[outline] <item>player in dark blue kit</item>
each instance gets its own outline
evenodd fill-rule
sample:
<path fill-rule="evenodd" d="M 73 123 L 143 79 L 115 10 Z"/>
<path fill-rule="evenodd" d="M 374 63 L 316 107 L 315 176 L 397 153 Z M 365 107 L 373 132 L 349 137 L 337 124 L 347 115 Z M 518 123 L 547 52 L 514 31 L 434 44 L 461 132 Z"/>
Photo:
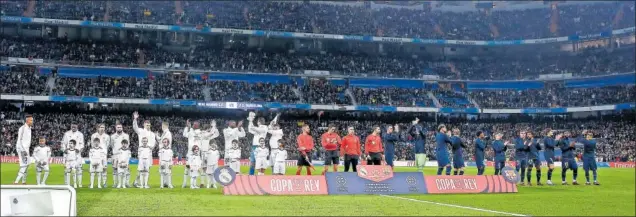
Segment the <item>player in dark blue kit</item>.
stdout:
<path fill-rule="evenodd" d="M 454 170 L 453 175 L 463 175 L 464 173 L 464 169 L 465 165 L 463 157 L 463 149 L 467 147 L 466 146 L 464 142 L 461 138 L 460 135 L 460 130 L 457 128 L 452 129 L 453 135 L 451 138 L 452 149 L 453 155 L 453 166 Z"/>
<path fill-rule="evenodd" d="M 532 132 L 527 132 L 527 136 L 529 141 L 528 162 L 527 173 L 527 183 L 530 187 L 531 185 L 532 169 L 533 165 L 536 169 L 537 175 L 536 173 L 537 185 L 541 186 L 543 184 L 540 182 L 541 176 L 541 162 L 539 156 L 539 152 L 541 149 L 538 139 L 534 138 L 534 136 Z"/>
<path fill-rule="evenodd" d="M 571 169 L 573 172 L 573 180 L 572 185 L 579 185 L 576 180 L 578 173 L 578 166 L 574 158 L 575 145 L 575 141 L 569 137 L 571 136 L 570 132 L 566 132 L 562 135 L 557 135 L 556 139 L 557 141 L 557 146 L 561 148 L 562 154 L 562 172 L 561 176 L 563 185 L 567 185 L 566 178 L 567 169 Z"/>
<path fill-rule="evenodd" d="M 449 157 L 449 153 L 447 147 L 451 142 L 450 138 L 447 134 L 447 130 L 446 126 L 442 124 L 438 127 L 438 131 L 435 137 L 436 143 L 436 156 L 438 163 L 438 168 L 437 175 L 441 175 L 445 167 L 446 169 L 446 175 L 450 175 L 451 167 Z"/>
<path fill-rule="evenodd" d="M 399 141 L 400 140 L 399 131 L 399 127 L 396 123 L 395 127 L 389 125 L 386 131 L 383 135 L 382 133 L 382 138 L 385 150 L 385 160 L 387 164 L 393 168 L 394 167 L 393 162 L 393 161 L 395 154 L 395 143 Z"/>
<path fill-rule="evenodd" d="M 484 165 L 485 157 L 485 151 L 486 145 L 485 136 L 484 132 L 480 131 L 478 131 L 476 135 L 478 137 L 475 141 L 475 160 L 478 171 L 477 175 L 483 175 L 483 174 L 485 170 L 485 163 Z"/>
<path fill-rule="evenodd" d="M 503 135 L 504 134 L 498 133 L 495 136 L 495 140 L 492 144 L 492 147 L 495 153 L 494 162 L 495 171 L 494 175 L 501 175 L 501 171 L 505 166 L 505 160 L 506 162 L 505 153 L 508 148 L 507 146 L 502 139 Z"/>
<path fill-rule="evenodd" d="M 543 140 L 544 146 L 544 157 L 547 163 L 548 167 L 547 178 L 547 182 L 545 182 L 549 185 L 553 185 L 552 180 L 551 182 L 552 175 L 554 168 L 554 155 L 555 157 L 554 150 L 555 150 L 556 142 L 554 138 L 552 138 L 554 134 L 554 131 L 548 129 L 546 135 Z"/>
<path fill-rule="evenodd" d="M 412 123 L 412 124 L 407 131 L 411 138 L 411 142 L 414 146 L 415 158 L 415 162 L 418 172 L 422 172 L 425 166 L 426 161 L 425 142 L 425 137 L 427 130 L 422 126 L 418 124 L 419 120 L 417 117 Z"/>
<path fill-rule="evenodd" d="M 583 165 L 585 173 L 586 181 L 586 185 L 590 185 L 589 170 L 592 170 L 593 173 L 594 185 L 600 185 L 597 179 L 597 171 L 596 158 L 595 160 L 596 154 L 595 155 L 596 147 L 596 141 L 593 137 L 593 133 L 589 131 L 583 131 L 583 135 L 586 138 L 579 138 L 578 141 L 583 144 L 584 151 L 583 152 Z"/>
<path fill-rule="evenodd" d="M 520 172 L 521 181 L 520 185 L 524 186 L 525 185 L 523 177 L 525 177 L 525 174 L 527 166 L 527 154 L 529 150 L 529 140 L 527 140 L 526 135 L 526 131 L 520 131 L 518 139 L 517 137 L 514 142 L 515 146 L 515 150 L 516 170 L 518 172 Z"/>

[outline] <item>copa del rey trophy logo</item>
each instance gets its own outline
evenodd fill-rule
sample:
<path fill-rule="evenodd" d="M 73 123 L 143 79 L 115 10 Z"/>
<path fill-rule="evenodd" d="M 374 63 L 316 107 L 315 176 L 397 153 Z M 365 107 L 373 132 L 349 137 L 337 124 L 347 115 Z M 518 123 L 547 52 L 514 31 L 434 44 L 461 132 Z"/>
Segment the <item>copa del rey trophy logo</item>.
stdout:
<path fill-rule="evenodd" d="M 358 176 L 362 178 L 370 180 L 376 182 L 381 182 L 389 179 L 393 177 L 393 172 L 390 166 L 386 165 L 358 165 L 357 172 L 358 170 Z"/>

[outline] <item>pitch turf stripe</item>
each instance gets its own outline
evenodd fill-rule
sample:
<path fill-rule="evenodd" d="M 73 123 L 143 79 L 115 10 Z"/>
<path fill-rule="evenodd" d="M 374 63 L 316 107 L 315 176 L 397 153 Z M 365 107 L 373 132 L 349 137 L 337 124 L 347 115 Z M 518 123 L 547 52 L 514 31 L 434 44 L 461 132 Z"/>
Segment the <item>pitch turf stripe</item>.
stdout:
<path fill-rule="evenodd" d="M 527 215 L 504 212 L 492 210 L 478 208 L 458 205 L 441 203 L 428 201 L 414 199 L 410 198 L 394 196 L 390 195 L 379 195 L 381 196 L 398 199 L 406 200 L 414 202 L 425 203 L 437 205 L 442 206 L 446 206 L 450 207 L 466 209 L 478 211 L 487 212 L 506 215 L 517 216 L 529 216 Z"/>

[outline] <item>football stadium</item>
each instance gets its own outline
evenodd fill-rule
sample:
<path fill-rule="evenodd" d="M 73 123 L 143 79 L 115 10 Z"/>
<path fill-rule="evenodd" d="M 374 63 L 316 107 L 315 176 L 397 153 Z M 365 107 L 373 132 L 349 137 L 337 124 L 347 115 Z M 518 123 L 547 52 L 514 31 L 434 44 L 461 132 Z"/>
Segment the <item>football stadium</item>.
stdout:
<path fill-rule="evenodd" d="M 422 216 L 636 216 L 636 127 L 635 10 L 633 1 L 70 1 L 2 0 L 0 30 L 0 216 Z"/>

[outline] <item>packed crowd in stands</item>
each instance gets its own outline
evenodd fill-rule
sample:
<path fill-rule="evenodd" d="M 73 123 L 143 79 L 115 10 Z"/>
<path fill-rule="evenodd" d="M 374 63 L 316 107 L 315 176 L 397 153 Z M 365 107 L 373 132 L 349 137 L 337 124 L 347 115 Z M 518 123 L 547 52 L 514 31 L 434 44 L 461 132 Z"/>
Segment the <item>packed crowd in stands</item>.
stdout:
<path fill-rule="evenodd" d="M 562 107 L 572 107 L 595 106 L 615 104 L 630 101 L 636 97 L 636 86 L 632 85 L 615 86 L 588 88 L 562 88 L 547 87 L 543 89 L 511 90 L 477 90 L 469 92 L 470 97 L 478 103 L 481 108 L 490 108 L 494 109 L 511 108 L 539 108 Z"/>
<path fill-rule="evenodd" d="M 287 74 L 307 70 L 325 70 L 344 75 L 381 77 L 421 78 L 426 74 L 438 75 L 442 78 L 476 80 L 527 79 L 534 79 L 543 74 L 554 74 L 571 73 L 575 76 L 602 75 L 634 71 L 636 58 L 633 50 L 627 49 L 612 51 L 585 51 L 573 56 L 569 54 L 557 56 L 544 56 L 539 59 L 528 58 L 514 59 L 503 57 L 494 57 L 482 60 L 453 60 L 442 64 L 422 59 L 376 56 L 335 54 L 315 55 L 277 53 L 262 51 L 241 51 L 204 47 L 198 47 L 188 52 L 172 52 L 156 47 L 139 44 L 91 42 L 68 42 L 64 40 L 53 40 L 14 38 L 6 37 L 1 40 L 0 56 L 34 58 L 68 64 L 87 65 L 108 64 L 118 66 L 136 66 L 141 63 L 149 67 L 162 68 L 169 64 L 175 63 L 196 69 L 234 72 L 277 73 Z"/>
<path fill-rule="evenodd" d="M 180 1 L 176 3 L 172 1 L 90 1 L 74 2 L 52 1 L 37 1 L 33 11 L 28 11 L 28 2 L 12 0 L 2 2 L 3 15 L 14 16 L 28 16 L 63 19 L 156 24 L 179 24 L 192 26 L 197 25 L 219 28 L 230 28 L 354 35 L 368 35 L 394 37 L 458 39 L 471 40 L 498 40 L 544 38 L 577 34 L 588 34 L 634 26 L 634 2 L 614 2 L 578 4 L 563 4 L 552 7 L 546 4 L 543 8 L 519 10 L 487 10 L 463 12 L 439 11 L 433 5 L 432 10 L 389 8 L 381 7 L 373 9 L 362 4 L 338 5 L 324 3 L 265 1 L 248 2 L 238 1 Z"/>
<path fill-rule="evenodd" d="M 529 130 L 534 133 L 536 138 L 543 138 L 547 129 L 572 131 L 576 137 L 582 130 L 592 130 L 598 142 L 598 161 L 634 161 L 636 142 L 635 132 L 636 124 L 632 121 L 634 112 L 625 112 L 620 114 L 605 116 L 601 122 L 598 118 L 590 119 L 554 119 L 550 116 L 542 117 L 512 117 L 501 119 L 483 119 L 476 121 L 459 118 L 442 118 L 438 121 L 424 118 L 420 123 L 428 132 L 426 139 L 426 150 L 428 157 L 434 160 L 435 150 L 434 132 L 438 124 L 445 123 L 449 129 L 460 128 L 461 136 L 469 145 L 463 157 L 467 160 L 473 160 L 475 133 L 482 130 L 490 136 L 496 132 L 504 133 L 504 140 L 512 141 L 520 130 Z M 315 141 L 316 146 L 313 152 L 315 159 L 322 159 L 324 151 L 319 140 L 322 133 L 326 132 L 328 124 L 335 124 L 341 137 L 346 135 L 346 127 L 353 126 L 362 142 L 375 125 L 382 126 L 384 131 L 388 125 L 399 124 L 401 137 L 407 139 L 396 143 L 396 160 L 414 160 L 413 148 L 407 130 L 411 124 L 408 120 L 415 117 L 414 114 L 399 113 L 379 115 L 369 113 L 354 118 L 341 114 L 330 114 L 320 118 L 321 112 L 312 111 L 299 113 L 287 112 L 282 115 L 279 124 L 285 133 L 284 142 L 290 155 L 289 159 L 293 159 L 297 156 L 296 145 L 296 135 L 300 134 L 300 126 L 307 124 L 311 126 L 311 134 Z M 97 108 L 87 109 L 86 105 L 60 104 L 38 105 L 27 107 L 25 112 L 33 115 L 35 122 L 33 129 L 33 145 L 41 135 L 47 138 L 47 144 L 53 147 L 55 157 L 60 155 L 60 140 L 64 132 L 69 129 L 71 123 L 77 123 L 81 132 L 88 138 L 96 129 L 98 123 L 106 123 L 107 134 L 113 133 L 115 121 L 120 121 L 124 127 L 124 131 L 130 135 L 132 152 L 135 156 L 138 143 L 137 136 L 132 129 L 132 115 L 114 108 Z M 211 120 L 216 120 L 217 127 L 221 132 L 226 126 L 226 121 L 232 120 L 241 121 L 247 116 L 246 112 L 231 112 L 211 114 L 180 112 L 178 116 L 173 113 L 166 113 L 146 111 L 141 113 L 141 120 L 150 120 L 153 132 L 158 132 L 162 121 L 170 122 L 170 130 L 173 134 L 175 157 L 183 157 L 186 153 L 187 143 L 181 132 L 187 119 L 200 120 L 203 129 L 209 129 Z M 14 154 L 15 135 L 22 122 L 24 113 L 17 112 L 15 108 L 3 113 L 3 143 L 0 153 L 7 155 Z M 248 133 L 240 141 L 243 158 L 247 158 L 252 135 Z M 224 150 L 223 135 L 215 139 L 220 146 L 220 150 Z M 274 113 L 261 113 L 269 121 L 273 119 Z M 493 160 L 492 149 L 487 149 L 487 159 Z M 512 158 L 514 151 L 509 150 L 508 156 Z M 243 122 L 243 128 L 247 128 L 247 122 Z M 85 157 L 88 150 L 84 150 Z"/>
<path fill-rule="evenodd" d="M 196 79 L 192 76 L 178 75 L 160 75 L 146 78 L 124 77 L 105 77 L 83 78 L 43 75 L 34 67 L 15 66 L 6 71 L 0 71 L 0 81 L 7 85 L 0 87 L 3 93 L 14 94 L 43 95 L 91 96 L 112 98 L 173 99 L 184 99 L 214 101 L 260 102 L 273 102 L 350 105 L 382 105 L 412 107 L 441 107 L 464 108 L 476 107 L 493 109 L 510 108 L 541 108 L 591 106 L 605 105 L 630 102 L 635 97 L 636 85 L 621 85 L 587 88 L 565 88 L 561 85 L 546 86 L 542 89 L 529 89 L 471 90 L 439 88 L 406 88 L 388 87 L 366 88 L 334 83 L 330 80 L 318 79 L 310 79 L 300 86 L 295 83 L 250 83 L 242 81 L 204 80 Z M 429 95 L 429 91 L 439 102 L 438 106 Z M 347 94 L 347 88 L 351 94 Z"/>

